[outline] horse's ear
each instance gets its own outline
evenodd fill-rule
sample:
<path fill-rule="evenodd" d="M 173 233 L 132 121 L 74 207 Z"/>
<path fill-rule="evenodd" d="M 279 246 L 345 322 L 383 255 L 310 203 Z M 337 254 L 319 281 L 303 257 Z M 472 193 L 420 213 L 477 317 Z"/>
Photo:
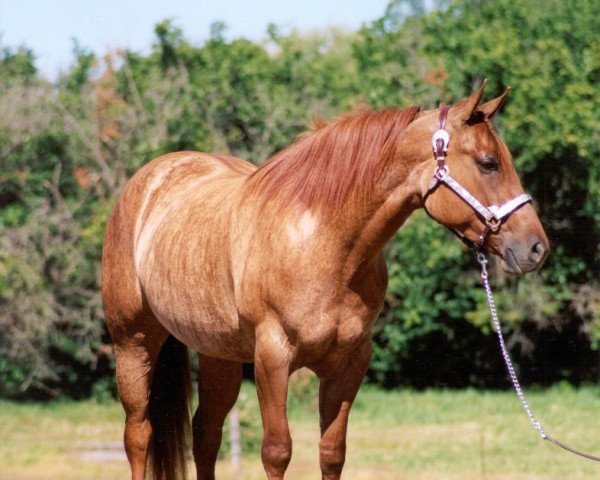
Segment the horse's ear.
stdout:
<path fill-rule="evenodd" d="M 450 110 L 449 114 L 453 119 L 464 122 L 468 121 L 476 111 L 477 107 L 482 96 L 487 82 L 488 81 L 484 79 L 479 89 L 470 96 L 456 103 Z"/>
<path fill-rule="evenodd" d="M 490 118 L 502 107 L 506 100 L 511 87 L 507 87 L 503 94 L 498 97 L 483 104 L 476 107 L 477 112 L 481 112 L 485 117 Z"/>

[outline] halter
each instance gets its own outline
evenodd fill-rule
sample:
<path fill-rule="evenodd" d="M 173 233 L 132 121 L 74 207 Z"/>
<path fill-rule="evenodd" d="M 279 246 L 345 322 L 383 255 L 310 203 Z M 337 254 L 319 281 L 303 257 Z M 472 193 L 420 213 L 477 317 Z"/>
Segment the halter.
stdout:
<path fill-rule="evenodd" d="M 505 220 L 513 213 L 526 204 L 532 201 L 531 197 L 526 194 L 522 194 L 500 205 L 485 206 L 457 181 L 451 176 L 446 160 L 450 138 L 449 134 L 445 127 L 450 106 L 442 104 L 440 109 L 438 129 L 433 135 L 431 141 L 434 157 L 437 163 L 436 169 L 423 202 L 424 206 L 427 197 L 433 193 L 442 182 L 474 210 L 484 223 L 484 229 L 477 242 L 472 242 L 457 230 L 451 229 L 464 243 L 477 250 L 481 250 L 489 235 L 498 231 Z"/>

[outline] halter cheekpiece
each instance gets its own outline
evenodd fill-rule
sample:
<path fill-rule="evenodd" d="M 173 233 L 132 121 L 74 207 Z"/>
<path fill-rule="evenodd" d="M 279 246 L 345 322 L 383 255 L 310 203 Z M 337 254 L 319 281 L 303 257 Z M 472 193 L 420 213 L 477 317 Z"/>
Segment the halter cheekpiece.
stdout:
<path fill-rule="evenodd" d="M 473 242 L 456 230 L 451 229 L 459 238 L 469 246 L 477 250 L 482 248 L 490 234 L 498 231 L 505 220 L 513 213 L 524 205 L 531 202 L 532 198 L 526 194 L 522 194 L 499 205 L 485 206 L 457 181 L 450 174 L 449 168 L 446 162 L 450 140 L 450 136 L 446 128 L 446 123 L 450 107 L 441 103 L 438 124 L 438 129 L 432 134 L 431 143 L 433 152 L 437 165 L 427 193 L 425 199 L 436 190 L 440 183 L 444 184 L 471 207 L 483 221 L 485 227 L 477 242 Z"/>

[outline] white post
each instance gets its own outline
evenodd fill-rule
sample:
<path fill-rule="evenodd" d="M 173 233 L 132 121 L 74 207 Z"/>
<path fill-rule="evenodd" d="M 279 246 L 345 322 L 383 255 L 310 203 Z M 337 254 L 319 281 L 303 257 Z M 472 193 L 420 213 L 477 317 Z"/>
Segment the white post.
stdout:
<path fill-rule="evenodd" d="M 240 426 L 239 411 L 237 407 L 234 407 L 229 414 L 230 431 L 231 461 L 232 469 L 237 478 L 241 471 L 241 443 Z"/>

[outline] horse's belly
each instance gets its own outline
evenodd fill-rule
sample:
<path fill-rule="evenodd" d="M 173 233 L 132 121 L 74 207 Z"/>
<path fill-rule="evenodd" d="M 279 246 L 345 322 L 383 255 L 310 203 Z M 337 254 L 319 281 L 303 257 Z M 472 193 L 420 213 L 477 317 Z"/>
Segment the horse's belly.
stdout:
<path fill-rule="evenodd" d="M 191 305 L 188 300 L 175 294 L 166 301 L 165 297 L 153 298 L 149 295 L 148 302 L 159 322 L 174 336 L 190 348 L 204 355 L 211 357 L 243 362 L 253 362 L 254 345 L 251 335 L 245 335 L 238 316 L 224 305 L 213 305 L 200 301 Z"/>

